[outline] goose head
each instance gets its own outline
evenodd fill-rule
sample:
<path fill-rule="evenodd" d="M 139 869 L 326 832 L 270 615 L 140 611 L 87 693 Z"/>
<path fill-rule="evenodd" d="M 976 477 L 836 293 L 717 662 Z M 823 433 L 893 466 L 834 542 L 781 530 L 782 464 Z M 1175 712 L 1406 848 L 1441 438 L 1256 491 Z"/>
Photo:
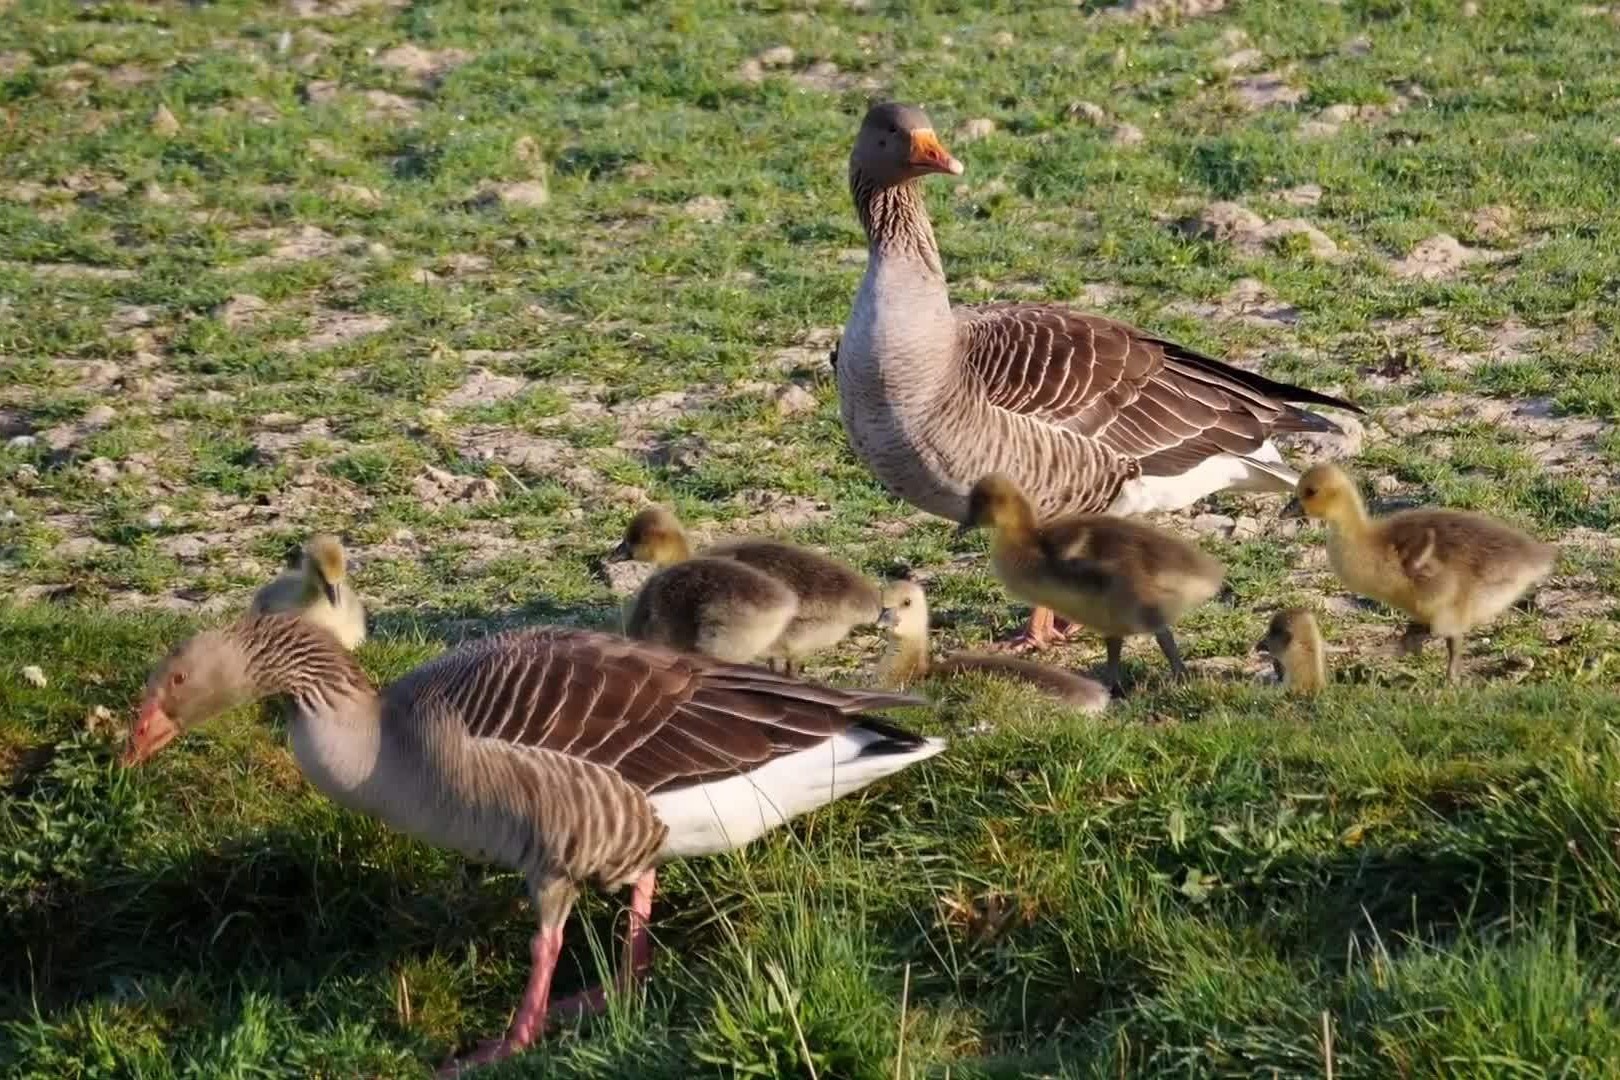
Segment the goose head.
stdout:
<path fill-rule="evenodd" d="M 886 585 L 882 595 L 882 609 L 878 621 L 879 626 L 889 631 L 893 637 L 899 640 L 912 640 L 926 637 L 928 629 L 928 614 L 925 594 L 920 584 L 909 580 L 899 580 Z"/>
<path fill-rule="evenodd" d="M 138 765 L 151 758 L 182 733 L 255 697 L 245 652 L 236 638 L 224 630 L 208 630 L 196 635 L 174 649 L 150 674 L 122 761 L 126 765 Z"/>
<path fill-rule="evenodd" d="M 1325 463 L 1311 467 L 1299 480 L 1296 491 L 1299 509 L 1306 517 L 1324 520 L 1331 523 L 1345 523 L 1359 519 L 1365 512 L 1360 494 L 1351 478 L 1336 465 Z"/>
<path fill-rule="evenodd" d="M 864 118 L 851 155 L 850 168 L 852 178 L 863 177 L 878 188 L 896 186 L 929 174 L 962 175 L 963 165 L 944 148 L 925 113 L 920 108 L 891 102 L 874 105 Z"/>
<path fill-rule="evenodd" d="M 1025 528 L 1034 526 L 1033 511 L 1027 498 L 1015 482 L 1003 473 L 993 473 L 984 477 L 974 485 L 969 494 L 967 512 L 957 531 L 961 535 L 981 527 L 988 527 L 995 530 Z"/>
<path fill-rule="evenodd" d="M 685 559 L 689 551 L 689 545 L 680 522 L 672 512 L 662 507 L 651 507 L 636 514 L 627 526 L 623 539 L 609 556 L 609 561 L 623 561 L 630 560 L 664 565 Z"/>

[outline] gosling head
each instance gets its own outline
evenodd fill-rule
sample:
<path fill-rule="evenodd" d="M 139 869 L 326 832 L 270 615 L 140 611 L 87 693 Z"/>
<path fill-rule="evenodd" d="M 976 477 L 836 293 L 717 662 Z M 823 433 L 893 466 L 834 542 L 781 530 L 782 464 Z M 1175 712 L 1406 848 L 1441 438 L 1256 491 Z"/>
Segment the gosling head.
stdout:
<path fill-rule="evenodd" d="M 864 118 L 851 155 L 850 169 L 852 180 L 858 177 L 880 188 L 893 187 L 929 174 L 961 175 L 963 164 L 946 151 L 935 133 L 927 115 L 919 108 L 898 103 L 888 102 L 873 106 Z"/>
<path fill-rule="evenodd" d="M 212 629 L 201 632 L 173 649 L 149 676 L 121 763 L 129 767 L 150 759 L 182 733 L 253 698 L 245 649 L 230 629 Z"/>
<path fill-rule="evenodd" d="M 982 478 L 970 491 L 966 514 L 957 531 L 960 536 L 977 528 L 986 527 L 997 529 L 1033 524 L 1033 512 L 1028 500 L 1016 483 L 1003 473 L 992 473 Z"/>
<path fill-rule="evenodd" d="M 679 561 L 687 556 L 688 546 L 684 531 L 679 521 L 671 511 L 662 507 L 651 507 L 636 514 L 628 524 L 622 541 L 609 556 L 610 561 L 630 560 L 655 563 L 661 565 Z"/>
<path fill-rule="evenodd" d="M 346 558 L 344 549 L 337 537 L 327 534 L 317 534 L 307 541 L 302 551 L 301 562 L 305 574 L 318 583 L 327 600 L 336 607 L 339 602 L 339 588 L 346 576 Z"/>
<path fill-rule="evenodd" d="M 928 630 L 928 613 L 925 592 L 920 584 L 910 580 L 899 580 L 886 585 L 882 594 L 882 610 L 876 623 L 898 640 L 912 640 L 926 637 Z"/>
<path fill-rule="evenodd" d="M 1311 467 L 1299 480 L 1296 491 L 1299 507 L 1305 516 L 1333 522 L 1339 522 L 1359 516 L 1363 511 L 1361 496 L 1352 478 L 1336 465 L 1325 463 Z"/>
<path fill-rule="evenodd" d="M 1278 611 L 1272 617 L 1266 633 L 1255 645 L 1255 651 L 1266 653 L 1277 659 L 1282 659 L 1296 640 L 1305 641 L 1317 636 L 1314 617 L 1308 609 L 1296 607 Z"/>

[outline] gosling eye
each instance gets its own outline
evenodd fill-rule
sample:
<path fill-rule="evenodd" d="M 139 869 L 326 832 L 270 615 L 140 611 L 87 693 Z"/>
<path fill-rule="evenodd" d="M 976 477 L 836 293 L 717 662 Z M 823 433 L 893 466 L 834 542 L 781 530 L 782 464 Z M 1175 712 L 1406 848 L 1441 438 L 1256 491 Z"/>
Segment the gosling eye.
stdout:
<path fill-rule="evenodd" d="M 185 680 L 185 676 L 183 671 L 176 670 L 170 674 L 170 685 L 177 687 L 183 684 Z"/>
<path fill-rule="evenodd" d="M 888 128 L 888 133 L 891 135 L 899 135 L 899 128 L 894 124 L 891 123 Z"/>
<path fill-rule="evenodd" d="M 908 608 L 913 605 L 911 599 L 907 599 L 901 602 L 901 608 Z"/>
<path fill-rule="evenodd" d="M 1308 487 L 1303 491 L 1303 496 L 1307 498 L 1315 497 L 1317 493 L 1315 488 Z"/>

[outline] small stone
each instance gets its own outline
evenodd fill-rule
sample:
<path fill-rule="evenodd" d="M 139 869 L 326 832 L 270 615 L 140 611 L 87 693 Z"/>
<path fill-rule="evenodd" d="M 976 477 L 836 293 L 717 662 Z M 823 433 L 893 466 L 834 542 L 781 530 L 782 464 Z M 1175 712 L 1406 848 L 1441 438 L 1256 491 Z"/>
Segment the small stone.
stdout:
<path fill-rule="evenodd" d="M 214 314 L 230 329 L 238 329 L 255 321 L 268 309 L 269 305 L 261 298 L 252 294 L 234 294 L 225 302 L 216 308 Z"/>
<path fill-rule="evenodd" d="M 164 138 L 169 138 L 178 134 L 181 129 L 180 122 L 166 105 L 160 104 L 153 114 L 150 123 L 150 127 L 153 133 Z"/>
<path fill-rule="evenodd" d="M 803 386 L 793 382 L 776 393 L 776 405 L 779 415 L 786 417 L 798 416 L 815 411 L 818 406 L 815 396 Z"/>
<path fill-rule="evenodd" d="M 1091 101 L 1077 101 L 1069 104 L 1066 109 L 1066 114 L 1069 118 L 1079 120 L 1097 126 L 1101 126 L 1107 123 L 1108 116 L 1105 110 Z"/>
<path fill-rule="evenodd" d="M 35 436 L 24 434 L 13 436 L 8 442 L 8 447 L 12 449 L 25 449 L 33 447 L 37 441 Z"/>
<path fill-rule="evenodd" d="M 993 35 L 992 40 L 992 44 L 999 48 L 1005 49 L 1011 47 L 1015 44 L 1016 38 L 1011 32 L 1003 30 Z"/>
<path fill-rule="evenodd" d="M 92 480 L 105 486 L 114 483 L 118 477 L 118 470 L 116 464 L 104 457 L 97 457 L 90 460 L 86 466 Z"/>
<path fill-rule="evenodd" d="M 1235 72 L 1259 66 L 1264 60 L 1264 56 L 1258 49 L 1246 48 L 1223 56 L 1216 60 L 1214 65 L 1217 69 L 1228 72 Z"/>
<path fill-rule="evenodd" d="M 29 665 L 22 668 L 21 673 L 23 679 L 36 688 L 45 688 L 48 684 L 47 676 L 38 665 Z"/>
<path fill-rule="evenodd" d="M 685 215 L 697 221 L 708 224 L 714 224 L 724 220 L 729 207 L 726 201 L 711 195 L 700 195 L 687 201 L 682 208 Z"/>
<path fill-rule="evenodd" d="M 958 137 L 961 142 L 966 143 L 976 141 L 990 136 L 998 129 L 994 120 L 986 117 L 981 117 L 970 120 L 963 124 L 959 130 Z"/>
<path fill-rule="evenodd" d="M 1203 513 L 1194 517 L 1191 522 L 1191 526 L 1195 531 L 1206 534 L 1230 534 L 1235 528 L 1237 523 L 1234 517 L 1227 515 L 1211 513 Z"/>
<path fill-rule="evenodd" d="M 796 59 L 796 54 L 794 49 L 786 45 L 780 45 L 766 50 L 757 57 L 759 64 L 764 68 L 778 68 L 792 66 Z"/>
<path fill-rule="evenodd" d="M 532 180 L 493 184 L 487 187 L 474 200 L 478 205 L 511 208 L 537 208 L 545 206 L 549 201 L 549 191 L 545 180 Z"/>
<path fill-rule="evenodd" d="M 1462 17 L 1469 18 L 1477 17 L 1479 13 L 1479 5 L 1473 0 L 1466 0 L 1461 9 Z"/>
<path fill-rule="evenodd" d="M 1261 526 L 1259 520 L 1253 516 L 1243 515 L 1236 519 L 1231 535 L 1232 540 L 1248 540 L 1258 538 L 1261 534 Z"/>
<path fill-rule="evenodd" d="M 158 504 L 149 511 L 143 520 L 147 528 L 154 529 L 161 528 L 168 520 L 173 512 L 171 507 L 163 504 Z"/>
<path fill-rule="evenodd" d="M 201 559 L 207 550 L 207 546 L 201 537 L 193 535 L 183 535 L 167 538 L 162 544 L 162 548 L 170 555 L 183 561 L 195 561 Z"/>
<path fill-rule="evenodd" d="M 1123 147 L 1137 146 L 1145 141 L 1145 135 L 1139 127 L 1126 123 L 1120 123 L 1114 127 L 1111 137 L 1111 142 L 1115 145 Z"/>
<path fill-rule="evenodd" d="M 97 428 L 107 427 L 116 417 L 116 411 L 110 406 L 104 404 L 95 406 L 88 410 L 81 419 L 83 424 L 88 427 Z"/>
<path fill-rule="evenodd" d="M 1256 111 L 1278 105 L 1293 105 L 1304 98 L 1305 91 L 1288 83 L 1287 76 L 1279 72 L 1269 72 L 1244 78 L 1231 84 L 1240 102 L 1248 110 Z"/>

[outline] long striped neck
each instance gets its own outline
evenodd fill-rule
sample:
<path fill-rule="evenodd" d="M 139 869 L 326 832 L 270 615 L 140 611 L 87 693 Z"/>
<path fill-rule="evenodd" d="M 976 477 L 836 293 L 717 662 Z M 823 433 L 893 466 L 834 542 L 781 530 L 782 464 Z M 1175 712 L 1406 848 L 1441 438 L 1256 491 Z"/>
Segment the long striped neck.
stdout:
<path fill-rule="evenodd" d="M 293 613 L 246 618 L 228 630 L 228 636 L 241 651 L 246 678 L 253 699 L 287 697 L 300 713 L 329 717 L 342 713 L 344 704 L 376 698 L 376 689 L 362 669 L 328 631 L 312 625 Z"/>
<path fill-rule="evenodd" d="M 917 181 L 910 180 L 894 185 L 882 185 L 872 181 L 852 160 L 849 175 L 850 189 L 857 213 L 868 239 L 869 255 L 873 262 L 900 259 L 916 262 L 943 284 L 944 273 L 939 251 Z"/>

